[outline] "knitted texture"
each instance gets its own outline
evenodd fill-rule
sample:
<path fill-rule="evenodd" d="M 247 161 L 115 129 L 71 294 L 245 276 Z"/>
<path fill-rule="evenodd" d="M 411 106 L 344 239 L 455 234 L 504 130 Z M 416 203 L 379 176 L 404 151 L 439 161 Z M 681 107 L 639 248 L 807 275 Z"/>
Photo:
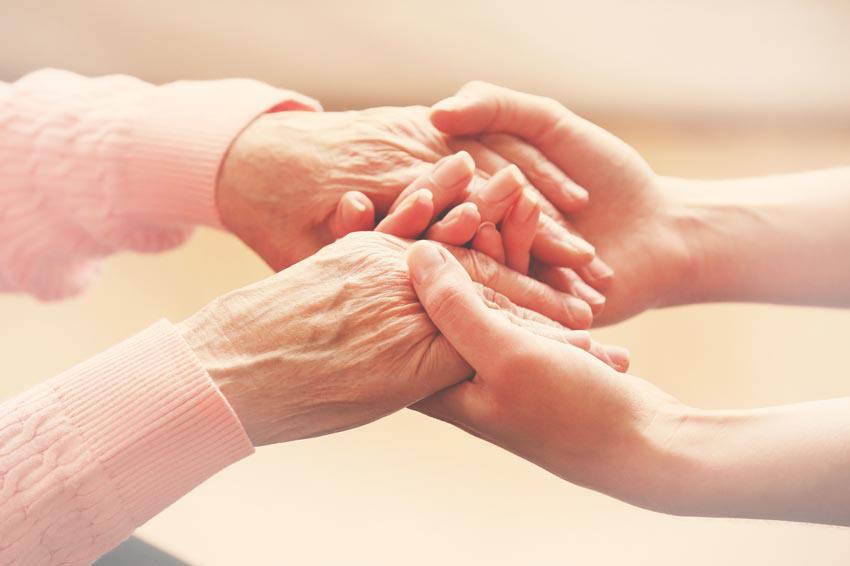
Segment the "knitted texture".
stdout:
<path fill-rule="evenodd" d="M 124 540 L 133 530 L 219 470 L 252 453 L 253 448 L 238 419 L 192 351 L 170 323 L 163 320 L 147 330 L 14 399 L 0 405 L 0 564 L 23 565 L 88 564 Z"/>
<path fill-rule="evenodd" d="M 304 96 L 246 79 L 195 82 L 183 81 L 157 86 L 126 76 L 87 78 L 67 72 L 48 69 L 32 73 L 11 84 L 0 85 L 0 290 L 28 292 L 45 301 L 77 294 L 89 283 L 97 269 L 99 259 L 122 249 L 153 253 L 174 247 L 186 240 L 195 224 L 220 226 L 215 201 L 215 185 L 220 164 L 233 140 L 256 116 L 272 109 L 320 109 L 317 103 Z"/>

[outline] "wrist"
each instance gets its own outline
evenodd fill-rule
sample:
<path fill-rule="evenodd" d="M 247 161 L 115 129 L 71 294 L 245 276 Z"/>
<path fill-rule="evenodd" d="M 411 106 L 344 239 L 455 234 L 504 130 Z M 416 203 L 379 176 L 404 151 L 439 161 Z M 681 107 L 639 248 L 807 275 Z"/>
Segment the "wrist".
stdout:
<path fill-rule="evenodd" d="M 334 170 L 334 160 L 328 149 L 334 143 L 330 138 L 333 128 L 325 127 L 335 113 L 288 111 L 262 115 L 252 122 L 236 137 L 225 156 L 216 182 L 215 203 L 222 225 L 241 239 L 277 269 L 301 258 L 279 257 L 283 250 L 288 250 L 288 241 L 281 241 L 279 233 L 270 234 L 270 227 L 288 228 L 293 235 L 305 221 L 304 211 L 309 211 L 306 216 L 319 215 L 327 208 L 322 201 L 328 181 L 328 173 Z"/>
<path fill-rule="evenodd" d="M 127 160 L 124 182 L 127 199 L 127 214 L 151 223 L 183 226 L 200 224 L 221 226 L 215 202 L 216 179 L 223 159 L 229 147 L 242 129 L 259 115 L 290 100 L 302 106 L 299 95 L 250 80 L 235 79 L 215 81 L 183 81 L 157 87 L 133 115 L 130 127 L 131 146 L 126 149 L 132 153 L 133 159 Z"/>
<path fill-rule="evenodd" d="M 663 177 L 658 181 L 668 205 L 665 210 L 665 221 L 674 240 L 678 242 L 682 253 L 675 258 L 675 283 L 670 286 L 664 301 L 664 307 L 713 301 L 726 298 L 730 284 L 734 284 L 734 272 L 737 259 L 743 247 L 741 239 L 748 232 L 743 225 L 751 220 L 750 215 L 741 204 L 735 202 L 734 193 L 719 190 L 714 182 Z"/>
<path fill-rule="evenodd" d="M 231 407 L 254 446 L 259 446 L 258 434 L 250 414 L 250 404 L 244 402 L 243 388 L 247 378 L 244 371 L 244 356 L 234 349 L 234 344 L 240 344 L 239 338 L 228 335 L 227 329 L 228 323 L 222 319 L 222 313 L 227 311 L 219 307 L 221 299 L 218 299 L 200 311 L 176 325 L 177 331 L 195 355 L 203 368 Z"/>
<path fill-rule="evenodd" d="M 707 516 L 734 515 L 723 511 L 730 486 L 724 486 L 723 480 L 727 474 L 722 469 L 723 440 L 730 418 L 741 418 L 743 414 L 733 417 L 731 413 L 703 410 L 677 403 L 663 406 L 654 418 L 647 437 L 648 457 L 647 480 L 641 492 L 633 502 L 642 507 L 665 513 L 684 516 Z"/>

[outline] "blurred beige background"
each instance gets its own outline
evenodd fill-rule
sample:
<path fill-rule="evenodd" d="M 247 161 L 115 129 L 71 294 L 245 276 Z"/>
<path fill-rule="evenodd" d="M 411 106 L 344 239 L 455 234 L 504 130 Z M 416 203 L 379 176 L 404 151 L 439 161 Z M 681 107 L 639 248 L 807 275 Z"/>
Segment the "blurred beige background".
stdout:
<path fill-rule="evenodd" d="M 382 104 L 431 103 L 474 77 L 554 96 L 633 143 L 661 173 L 706 177 L 770 173 L 850 163 L 850 3 L 839 0 L 763 0 L 747 2 L 573 1 L 375 2 L 152 1 L 144 2 L 0 0 L 0 79 L 9 80 L 46 65 L 91 74 L 124 72 L 152 81 L 249 76 L 309 93 L 333 109 Z M 486 564 L 837 565 L 850 563 L 850 529 L 762 522 L 674 518 L 643 511 L 561 482 L 547 473 L 445 425 L 405 411 L 366 428 L 325 438 L 262 449 L 253 457 L 226 470 L 140 529 L 140 535 L 195 564 Z M 850 382 L 845 364 L 850 312 L 769 306 L 713 305 L 654 312 L 597 333 L 599 338 L 631 347 L 636 372 L 691 403 L 707 407 L 745 407 L 848 395 Z M 230 236 L 201 229 L 192 241 L 177 252 L 151 257 L 123 255 L 106 262 L 102 279 L 83 298 L 48 306 L 23 297 L 0 297 L 0 345 L 3 374 L 0 397 L 6 397 L 93 354 L 159 318 L 180 320 L 220 293 L 267 275 L 269 270 Z"/>

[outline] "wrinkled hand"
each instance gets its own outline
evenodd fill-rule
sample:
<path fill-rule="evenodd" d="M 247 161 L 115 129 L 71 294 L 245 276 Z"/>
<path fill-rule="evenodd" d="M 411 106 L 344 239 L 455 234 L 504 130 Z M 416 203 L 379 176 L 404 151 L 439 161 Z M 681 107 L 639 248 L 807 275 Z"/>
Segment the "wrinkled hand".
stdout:
<path fill-rule="evenodd" d="M 223 295 L 181 325 L 181 332 L 230 403 L 255 445 L 305 438 L 358 426 L 389 414 L 467 377 L 470 369 L 432 325 L 419 304 L 409 282 L 404 254 L 410 243 L 397 237 L 375 232 L 355 232 L 305 260 L 257 284 Z M 516 273 L 469 249 L 451 248 L 476 282 L 486 283 L 476 288 L 490 308 L 501 311 L 509 320 L 542 335 L 591 348 L 587 332 L 568 330 L 545 316 L 563 314 L 566 297 L 539 282 Z"/>
<path fill-rule="evenodd" d="M 431 116 L 433 124 L 447 134 L 476 137 L 469 142 L 485 146 L 505 160 L 515 163 L 542 194 L 541 205 L 544 214 L 569 222 L 596 247 L 597 254 L 615 270 L 614 279 L 598 259 L 577 271 L 585 280 L 604 292 L 607 300 L 598 322 L 609 323 L 624 319 L 646 309 L 670 303 L 681 278 L 688 272 L 688 252 L 679 229 L 675 200 L 664 178 L 658 176 L 634 149 L 613 135 L 571 112 L 553 100 L 475 81 L 463 87 L 458 94 L 435 104 Z M 550 184 L 537 180 L 552 164 L 556 165 L 569 180 L 590 193 L 589 204 L 580 211 Z M 556 267 L 537 265 L 535 276 L 561 289 L 570 290 L 576 280 L 572 273 Z M 537 149 L 516 150 L 511 136 L 522 138 Z"/>
<path fill-rule="evenodd" d="M 540 208 L 536 193 L 526 186 L 526 181 L 516 166 L 510 164 L 470 191 L 465 184 L 446 185 L 430 174 L 426 174 L 412 182 L 397 198 L 391 207 L 392 213 L 376 226 L 368 218 L 356 223 L 356 230 L 374 229 L 413 239 L 421 237 L 456 246 L 466 245 L 523 274 L 528 274 L 538 237 L 543 225 L 540 221 Z M 571 328 L 588 328 L 605 303 L 605 297 L 583 282 L 579 280 L 566 291 L 576 297 L 568 313 L 570 317 L 565 324 Z M 474 166 L 468 152 L 462 151 L 439 160 L 435 167 L 442 171 L 466 171 L 470 178 Z M 342 211 L 348 199 L 359 198 L 362 194 L 345 193 L 337 208 Z M 465 199 L 464 203 L 451 209 L 447 204 Z"/>
<path fill-rule="evenodd" d="M 430 171 L 431 165 L 453 152 L 449 137 L 430 125 L 427 107 L 405 108 L 377 108 L 363 111 L 318 113 L 293 111 L 267 114 L 257 119 L 235 141 L 224 161 L 217 186 L 217 201 L 222 222 L 269 263 L 275 269 L 280 269 L 303 259 L 343 234 L 373 225 L 376 218 L 385 215 L 402 191 L 413 181 Z M 593 247 L 549 221 L 535 241 L 534 254 L 559 265 L 580 267 L 593 259 Z M 438 169 L 431 174 L 445 186 L 463 184 L 463 189 L 481 184 L 489 177 L 488 172 L 472 168 L 458 178 Z M 437 201 L 439 209 L 451 203 Z"/>
<path fill-rule="evenodd" d="M 457 426 L 533 462 L 567 480 L 641 505 L 658 505 L 656 475 L 663 446 L 675 431 L 678 402 L 642 379 L 618 372 L 579 348 L 528 333 L 487 309 L 466 273 L 453 258 L 431 242 L 417 242 L 408 253 L 409 269 L 416 293 L 433 323 L 471 366 L 470 379 L 437 394 L 416 405 L 416 409 Z"/>

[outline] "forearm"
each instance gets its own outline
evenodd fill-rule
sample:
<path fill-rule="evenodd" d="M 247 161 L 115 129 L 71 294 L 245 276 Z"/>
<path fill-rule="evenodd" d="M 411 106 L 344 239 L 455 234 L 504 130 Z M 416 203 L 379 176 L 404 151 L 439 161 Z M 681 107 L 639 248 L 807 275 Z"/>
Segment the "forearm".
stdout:
<path fill-rule="evenodd" d="M 100 258 L 122 249 L 154 253 L 181 244 L 196 224 L 220 225 L 215 199 L 215 189 L 219 166 L 232 141 L 253 118 L 273 108 L 309 108 L 311 103 L 306 97 L 248 80 L 178 82 L 157 86 L 126 76 L 88 78 L 67 72 L 48 69 L 34 72 L 0 90 L 0 290 L 28 292 L 42 299 L 55 299 L 75 294 L 85 286 Z"/>
<path fill-rule="evenodd" d="M 171 324 L 163 321 L 117 346 L 0 405 L 0 564 L 88 564 L 125 539 L 132 531 L 214 473 L 252 452 L 252 447 L 237 418 L 196 357 Z"/>
<path fill-rule="evenodd" d="M 663 511 L 684 515 L 753 518 L 850 525 L 850 398 L 829 400 L 745 411 L 691 411 L 683 415 L 663 443 L 663 456 L 658 459 L 658 489 L 655 503 L 648 505 Z"/>
<path fill-rule="evenodd" d="M 743 301 L 840 306 L 850 306 L 850 167 L 789 175 L 719 181 L 688 181 L 666 178 L 661 181 L 672 203 L 671 217 L 688 248 L 689 264 L 681 288 L 669 302 L 673 304 L 722 301 Z"/>

